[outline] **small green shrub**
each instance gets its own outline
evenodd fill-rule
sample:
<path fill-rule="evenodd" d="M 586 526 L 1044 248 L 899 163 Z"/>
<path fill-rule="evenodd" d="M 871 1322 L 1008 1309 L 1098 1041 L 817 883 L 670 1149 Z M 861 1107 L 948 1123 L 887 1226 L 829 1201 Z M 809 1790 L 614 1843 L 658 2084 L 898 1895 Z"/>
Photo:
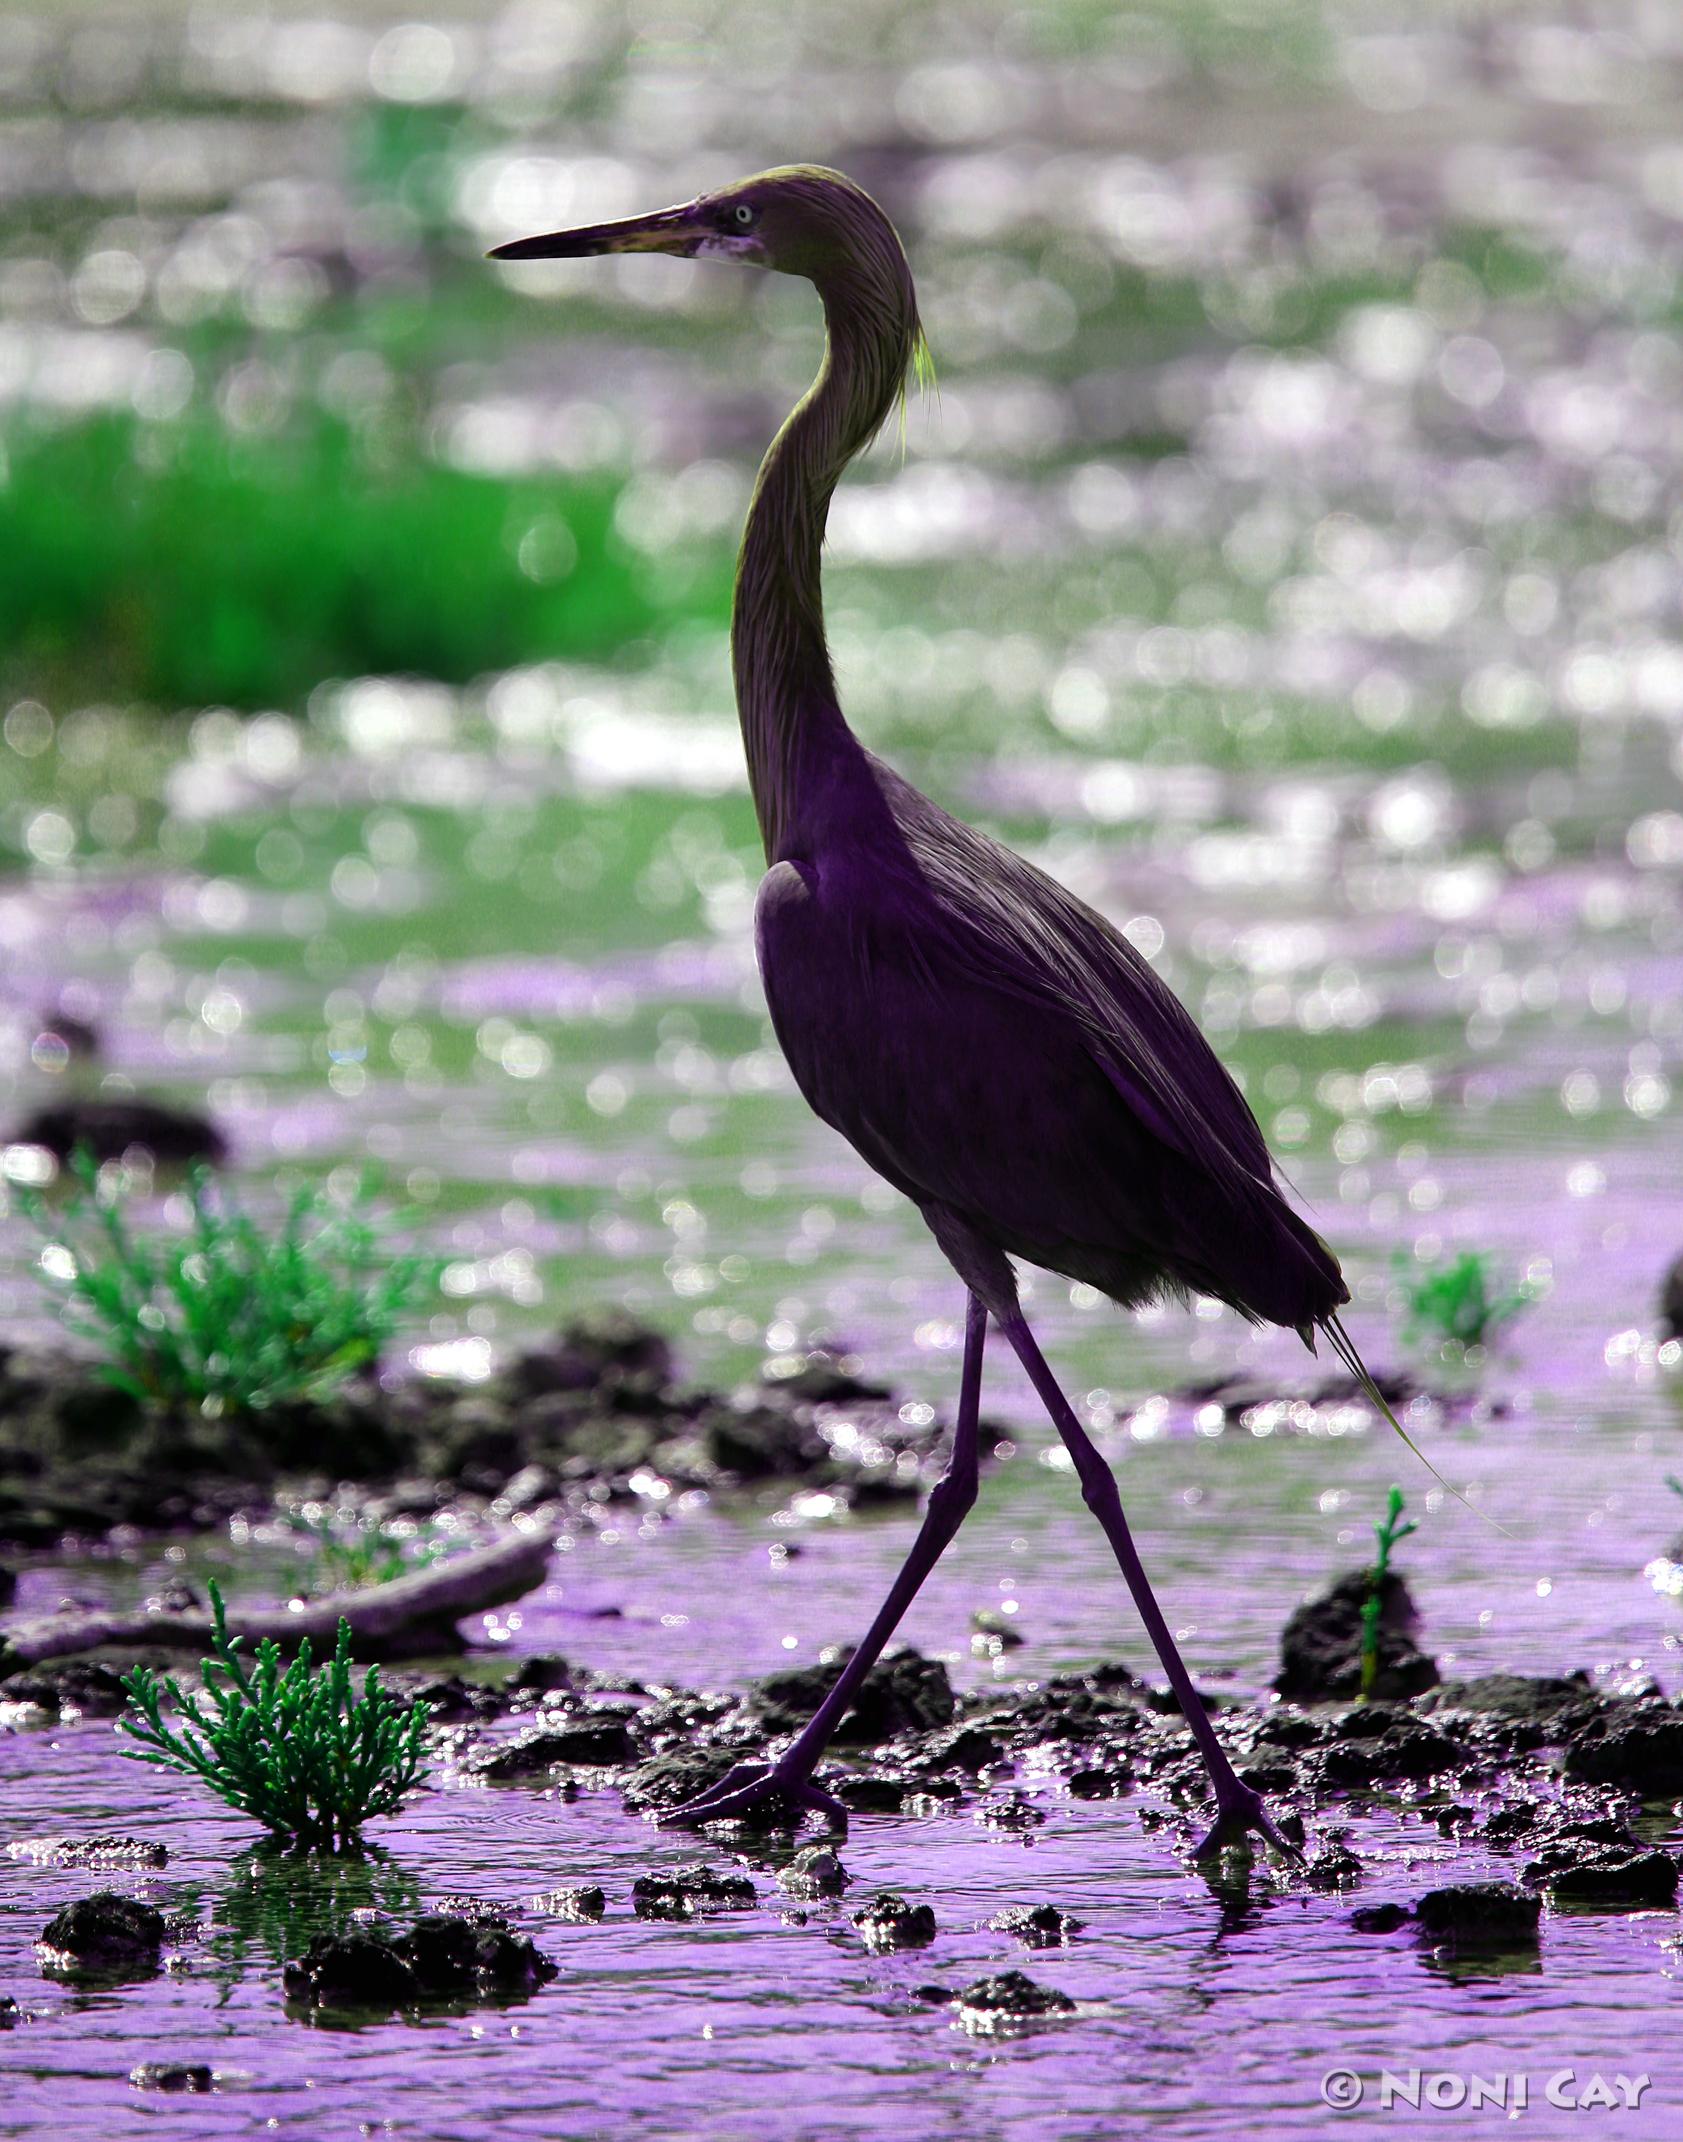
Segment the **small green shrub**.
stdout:
<path fill-rule="evenodd" d="M 1494 1261 L 1486 1252 L 1466 1251 L 1437 1262 L 1420 1273 L 1406 1256 L 1398 1259 L 1396 1266 L 1403 1283 L 1402 1335 L 1406 1344 L 1435 1346 L 1439 1351 L 1465 1351 L 1487 1344 L 1531 1305 L 1535 1292 L 1524 1283 L 1503 1289 L 1496 1283 Z"/>
<path fill-rule="evenodd" d="M 213 1581 L 210 1588 L 214 1618 L 213 1657 L 203 1662 L 205 1697 L 188 1697 L 173 1677 L 163 1680 L 142 1666 L 123 1678 L 134 1712 L 119 1719 L 119 1729 L 141 1745 L 124 1751 L 132 1759 L 201 1779 L 224 1801 L 293 1846 L 354 1849 L 368 1820 L 396 1812 L 425 1775 L 422 1741 L 429 1711 L 424 1703 L 403 1704 L 384 1690 L 377 1667 L 369 1667 L 360 1698 L 353 1687 L 349 1624 L 340 1619 L 333 1659 L 315 1670 L 307 1638 L 290 1666 L 282 1668 L 280 1648 L 271 1638 L 259 1641 L 251 1667 L 239 1656 L 240 1638 L 229 1636 L 221 1591 Z M 162 1713 L 166 1695 L 178 1717 L 178 1726 L 167 1724 Z"/>
<path fill-rule="evenodd" d="M 359 1518 L 346 1525 L 293 1513 L 286 1518 L 287 1528 L 310 1542 L 311 1548 L 301 1588 L 311 1594 L 368 1588 L 403 1576 L 438 1561 L 448 1549 L 445 1541 L 437 1538 L 417 1540 L 386 1523 Z"/>
<path fill-rule="evenodd" d="M 1376 1686 L 1380 1663 L 1379 1636 L 1392 1548 L 1418 1529 L 1413 1520 L 1403 1521 L 1404 1497 L 1399 1487 L 1391 1486 L 1385 1516 L 1373 1523 L 1378 1552 L 1369 1574 L 1368 1591 L 1361 1608 L 1362 1639 L 1360 1673 L 1360 1696 L 1363 1701 L 1370 1699 Z"/>
<path fill-rule="evenodd" d="M 367 1184 L 345 1205 L 308 1186 L 294 1196 L 276 1233 L 266 1234 L 243 1210 L 213 1193 L 208 1170 L 194 1170 L 187 1179 L 192 1223 L 183 1236 L 147 1238 L 130 1232 L 119 1193 L 84 1153 L 70 1163 L 80 1190 L 56 1217 L 35 1194 L 21 1200 L 49 1244 L 41 1276 L 64 1297 L 66 1326 L 99 1347 L 108 1379 L 142 1401 L 197 1409 L 210 1416 L 249 1414 L 291 1401 L 320 1398 L 378 1359 L 390 1336 L 434 1293 L 440 1261 L 416 1254 L 391 1256 L 366 1208 Z"/>

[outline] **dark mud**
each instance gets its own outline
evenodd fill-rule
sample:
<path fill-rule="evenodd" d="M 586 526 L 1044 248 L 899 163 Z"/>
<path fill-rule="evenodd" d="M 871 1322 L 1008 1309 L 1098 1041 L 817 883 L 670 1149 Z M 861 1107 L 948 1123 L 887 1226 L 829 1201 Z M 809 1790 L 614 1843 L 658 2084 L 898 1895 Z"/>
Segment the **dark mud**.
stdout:
<path fill-rule="evenodd" d="M 273 1406 L 250 1418 L 213 1420 L 141 1403 L 103 1380 L 89 1361 L 66 1353 L 0 1344 L 0 1542 L 23 1548 L 52 1548 L 67 1537 L 100 1538 L 118 1527 L 205 1528 L 271 1505 L 278 1494 L 357 1484 L 378 1514 L 419 1516 L 478 1497 L 501 1514 L 549 1506 L 630 1501 L 654 1480 L 671 1490 L 779 1483 L 827 1488 L 849 1501 L 913 1500 L 943 1437 L 942 1424 L 907 1425 L 890 1394 L 853 1376 L 829 1353 L 809 1353 L 795 1371 L 729 1394 L 680 1381 L 665 1338 L 632 1319 L 610 1314 L 574 1322 L 552 1343 L 515 1356 L 489 1380 L 468 1384 L 390 1372 L 356 1382 L 330 1399 Z"/>

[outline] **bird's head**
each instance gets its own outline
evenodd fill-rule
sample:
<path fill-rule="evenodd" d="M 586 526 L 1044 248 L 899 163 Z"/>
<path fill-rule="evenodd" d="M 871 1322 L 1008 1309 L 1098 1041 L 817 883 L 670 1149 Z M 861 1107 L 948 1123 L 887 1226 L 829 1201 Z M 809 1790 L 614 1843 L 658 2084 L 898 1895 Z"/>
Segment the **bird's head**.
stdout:
<path fill-rule="evenodd" d="M 492 259 L 522 261 L 643 252 L 743 263 L 812 280 L 828 303 L 837 298 L 851 311 L 862 306 L 903 329 L 910 347 L 918 337 L 916 303 L 909 266 L 895 228 L 870 196 L 841 173 L 815 166 L 789 166 L 760 173 L 676 207 L 606 223 L 514 241 L 492 249 Z"/>

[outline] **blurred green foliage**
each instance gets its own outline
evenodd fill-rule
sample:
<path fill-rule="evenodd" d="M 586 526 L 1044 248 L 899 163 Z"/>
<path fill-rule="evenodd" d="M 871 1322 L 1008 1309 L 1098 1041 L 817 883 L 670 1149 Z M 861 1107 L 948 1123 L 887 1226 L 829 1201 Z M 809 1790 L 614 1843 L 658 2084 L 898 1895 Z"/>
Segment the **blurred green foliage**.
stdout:
<path fill-rule="evenodd" d="M 1406 1344 L 1430 1346 L 1441 1353 L 1459 1353 L 1485 1345 L 1529 1307 L 1535 1295 L 1524 1282 L 1508 1288 L 1498 1283 L 1493 1259 L 1485 1252 L 1467 1251 L 1438 1261 L 1416 1277 L 1408 1259 L 1399 1257 L 1398 1268 L 1403 1276 L 1403 1336 Z"/>
<path fill-rule="evenodd" d="M 320 1398 L 375 1362 L 399 1324 L 421 1306 L 436 1288 L 440 1260 L 412 1254 L 394 1255 L 360 1199 L 347 1207 L 308 1187 L 296 1193 L 277 1231 L 266 1233 L 241 1209 L 218 1203 L 202 1167 L 188 1177 L 192 1224 L 184 1235 L 148 1238 L 131 1233 L 119 1197 L 84 1152 L 71 1163 L 81 1189 L 65 1213 L 50 1217 L 38 1195 L 20 1200 L 50 1244 L 42 1280 L 66 1295 L 66 1325 L 101 1349 L 108 1380 L 143 1402 L 195 1408 L 209 1416 L 249 1415 L 291 1401 Z M 69 1263 L 61 1273 L 51 1261 L 55 1251 Z"/>
<path fill-rule="evenodd" d="M 726 615 L 731 567 L 727 556 L 686 588 L 659 586 L 612 535 L 617 488 L 605 479 L 496 478 L 442 466 L 411 441 L 370 435 L 317 411 L 272 432 L 234 433 L 208 414 L 156 426 L 119 413 L 13 435 L 0 494 L 0 680 L 41 696 L 137 697 L 161 706 L 298 707 L 324 678 L 410 671 L 454 683 L 521 662 L 566 657 L 607 658 L 676 615 Z"/>

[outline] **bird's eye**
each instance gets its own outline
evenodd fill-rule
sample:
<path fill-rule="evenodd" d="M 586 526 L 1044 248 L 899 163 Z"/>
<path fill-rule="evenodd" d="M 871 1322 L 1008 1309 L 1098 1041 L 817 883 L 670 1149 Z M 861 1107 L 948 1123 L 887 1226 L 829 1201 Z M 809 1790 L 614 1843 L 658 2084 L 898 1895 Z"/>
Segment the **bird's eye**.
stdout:
<path fill-rule="evenodd" d="M 755 219 L 755 212 L 752 206 L 746 203 L 738 203 L 733 210 L 733 220 L 740 229 L 750 227 Z"/>

